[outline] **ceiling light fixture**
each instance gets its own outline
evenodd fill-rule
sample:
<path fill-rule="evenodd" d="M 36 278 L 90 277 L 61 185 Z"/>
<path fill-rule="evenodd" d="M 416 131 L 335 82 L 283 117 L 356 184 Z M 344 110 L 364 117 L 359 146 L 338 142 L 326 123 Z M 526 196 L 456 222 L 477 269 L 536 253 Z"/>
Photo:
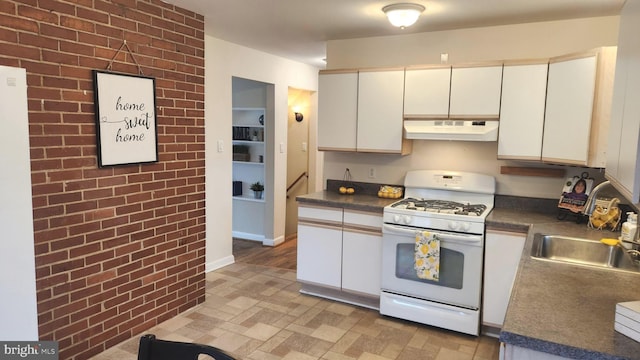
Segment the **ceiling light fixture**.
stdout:
<path fill-rule="evenodd" d="M 400 3 L 388 5 L 382 8 L 382 10 L 387 16 L 390 23 L 394 26 L 399 27 L 403 29 L 414 24 L 425 9 L 422 5 L 410 3 Z"/>

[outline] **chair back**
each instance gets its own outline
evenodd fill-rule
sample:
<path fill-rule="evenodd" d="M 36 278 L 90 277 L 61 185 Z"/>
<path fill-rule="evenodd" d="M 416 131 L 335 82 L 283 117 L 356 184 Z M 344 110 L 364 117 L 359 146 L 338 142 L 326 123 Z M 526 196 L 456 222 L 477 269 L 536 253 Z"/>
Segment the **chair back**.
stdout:
<path fill-rule="evenodd" d="M 138 360 L 198 360 L 199 355 L 203 354 L 211 356 L 214 360 L 237 360 L 222 350 L 212 346 L 202 344 L 168 341 L 156 339 L 155 335 L 148 334 L 141 337 L 139 345 Z"/>

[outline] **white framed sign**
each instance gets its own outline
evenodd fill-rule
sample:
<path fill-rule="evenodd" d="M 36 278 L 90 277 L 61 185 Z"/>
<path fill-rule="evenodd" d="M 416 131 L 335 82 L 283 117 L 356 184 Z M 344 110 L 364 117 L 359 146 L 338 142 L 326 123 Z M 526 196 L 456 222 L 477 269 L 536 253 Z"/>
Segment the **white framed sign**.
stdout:
<path fill-rule="evenodd" d="M 158 162 L 155 82 L 155 78 L 135 75 L 121 74 L 105 71 L 93 70 L 98 167 L 103 167 L 107 166 Z"/>

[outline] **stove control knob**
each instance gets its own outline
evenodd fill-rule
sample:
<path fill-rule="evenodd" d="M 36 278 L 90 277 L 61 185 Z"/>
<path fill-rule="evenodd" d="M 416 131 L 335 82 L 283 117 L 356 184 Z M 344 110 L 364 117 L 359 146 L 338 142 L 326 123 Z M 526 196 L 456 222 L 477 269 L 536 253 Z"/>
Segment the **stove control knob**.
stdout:
<path fill-rule="evenodd" d="M 449 229 L 452 230 L 458 230 L 459 226 L 460 226 L 458 222 L 454 221 L 450 221 L 449 224 Z"/>
<path fill-rule="evenodd" d="M 462 230 L 467 231 L 470 229 L 470 223 L 465 223 L 467 222 L 463 223 L 462 224 Z"/>
<path fill-rule="evenodd" d="M 409 215 L 405 215 L 404 217 L 403 215 L 403 220 L 404 224 L 410 224 L 412 219 Z"/>
<path fill-rule="evenodd" d="M 393 217 L 393 221 L 396 223 L 400 223 L 401 216 L 399 215 L 394 215 Z"/>

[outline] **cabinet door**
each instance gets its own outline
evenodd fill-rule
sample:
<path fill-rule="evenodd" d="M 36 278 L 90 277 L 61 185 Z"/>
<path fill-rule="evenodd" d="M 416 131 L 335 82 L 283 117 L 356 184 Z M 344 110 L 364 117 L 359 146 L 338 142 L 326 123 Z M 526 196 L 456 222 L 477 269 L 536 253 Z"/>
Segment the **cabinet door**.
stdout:
<path fill-rule="evenodd" d="M 498 119 L 500 111 L 500 103 L 502 79 L 502 65 L 498 66 L 459 68 L 452 68 L 451 83 L 450 108 L 449 115 L 450 118 L 457 118 Z"/>
<path fill-rule="evenodd" d="M 319 77 L 318 92 L 318 150 L 356 151 L 357 108 L 358 100 L 358 72 L 350 73 L 321 73 Z"/>
<path fill-rule="evenodd" d="M 402 153 L 403 140 L 403 104 L 404 70 L 392 70 L 388 71 L 381 71 L 359 72 L 358 101 L 357 150 L 365 152 Z M 334 137 L 338 131 L 334 131 Z"/>
<path fill-rule="evenodd" d="M 343 232 L 342 277 L 342 289 L 350 291 L 371 295 L 378 297 L 380 296 L 382 233 L 344 228 Z"/>
<path fill-rule="evenodd" d="M 546 161 L 580 165 L 586 165 L 588 158 L 596 74 L 596 55 L 550 63 L 547 90 L 547 96 L 542 154 L 542 159 Z"/>
<path fill-rule="evenodd" d="M 449 102 L 451 75 L 451 67 L 444 68 L 416 69 L 406 69 L 405 76 L 404 112 L 405 118 L 431 118 L 438 119 L 447 118 L 449 113 Z"/>
<path fill-rule="evenodd" d="M 542 146 L 548 63 L 543 64 L 509 65 L 504 66 L 502 82 L 502 99 L 501 103 L 498 145 L 498 159 L 540 160 Z"/>
<path fill-rule="evenodd" d="M 299 222 L 298 227 L 297 274 L 297 280 L 334 287 L 338 289 L 341 288 L 341 283 L 342 235 L 342 229 L 338 227 L 333 227 L 325 225 L 312 225 Z"/>
<path fill-rule="evenodd" d="M 382 214 L 362 211 L 349 210 L 345 209 L 343 217 L 343 243 L 342 266 L 342 284 L 343 290 L 380 297 L 382 236 Z"/>
<path fill-rule="evenodd" d="M 605 175 L 628 200 L 635 204 L 640 203 L 640 102 L 636 99 L 640 98 L 640 49 L 637 45 L 637 35 L 640 30 L 640 2 L 627 2 L 623 8 L 620 17 L 620 29 L 618 42 L 613 101 L 607 154 L 607 158 Z"/>
<path fill-rule="evenodd" d="M 503 323 L 509 301 L 514 280 L 521 257 L 526 236 L 525 234 L 494 231 L 488 229 L 486 233 L 485 248 L 483 299 L 483 324 L 491 326 L 501 327 Z"/>
<path fill-rule="evenodd" d="M 342 263 L 342 208 L 300 206 L 298 210 L 297 280 L 328 286 L 339 289 L 341 285 Z"/>

